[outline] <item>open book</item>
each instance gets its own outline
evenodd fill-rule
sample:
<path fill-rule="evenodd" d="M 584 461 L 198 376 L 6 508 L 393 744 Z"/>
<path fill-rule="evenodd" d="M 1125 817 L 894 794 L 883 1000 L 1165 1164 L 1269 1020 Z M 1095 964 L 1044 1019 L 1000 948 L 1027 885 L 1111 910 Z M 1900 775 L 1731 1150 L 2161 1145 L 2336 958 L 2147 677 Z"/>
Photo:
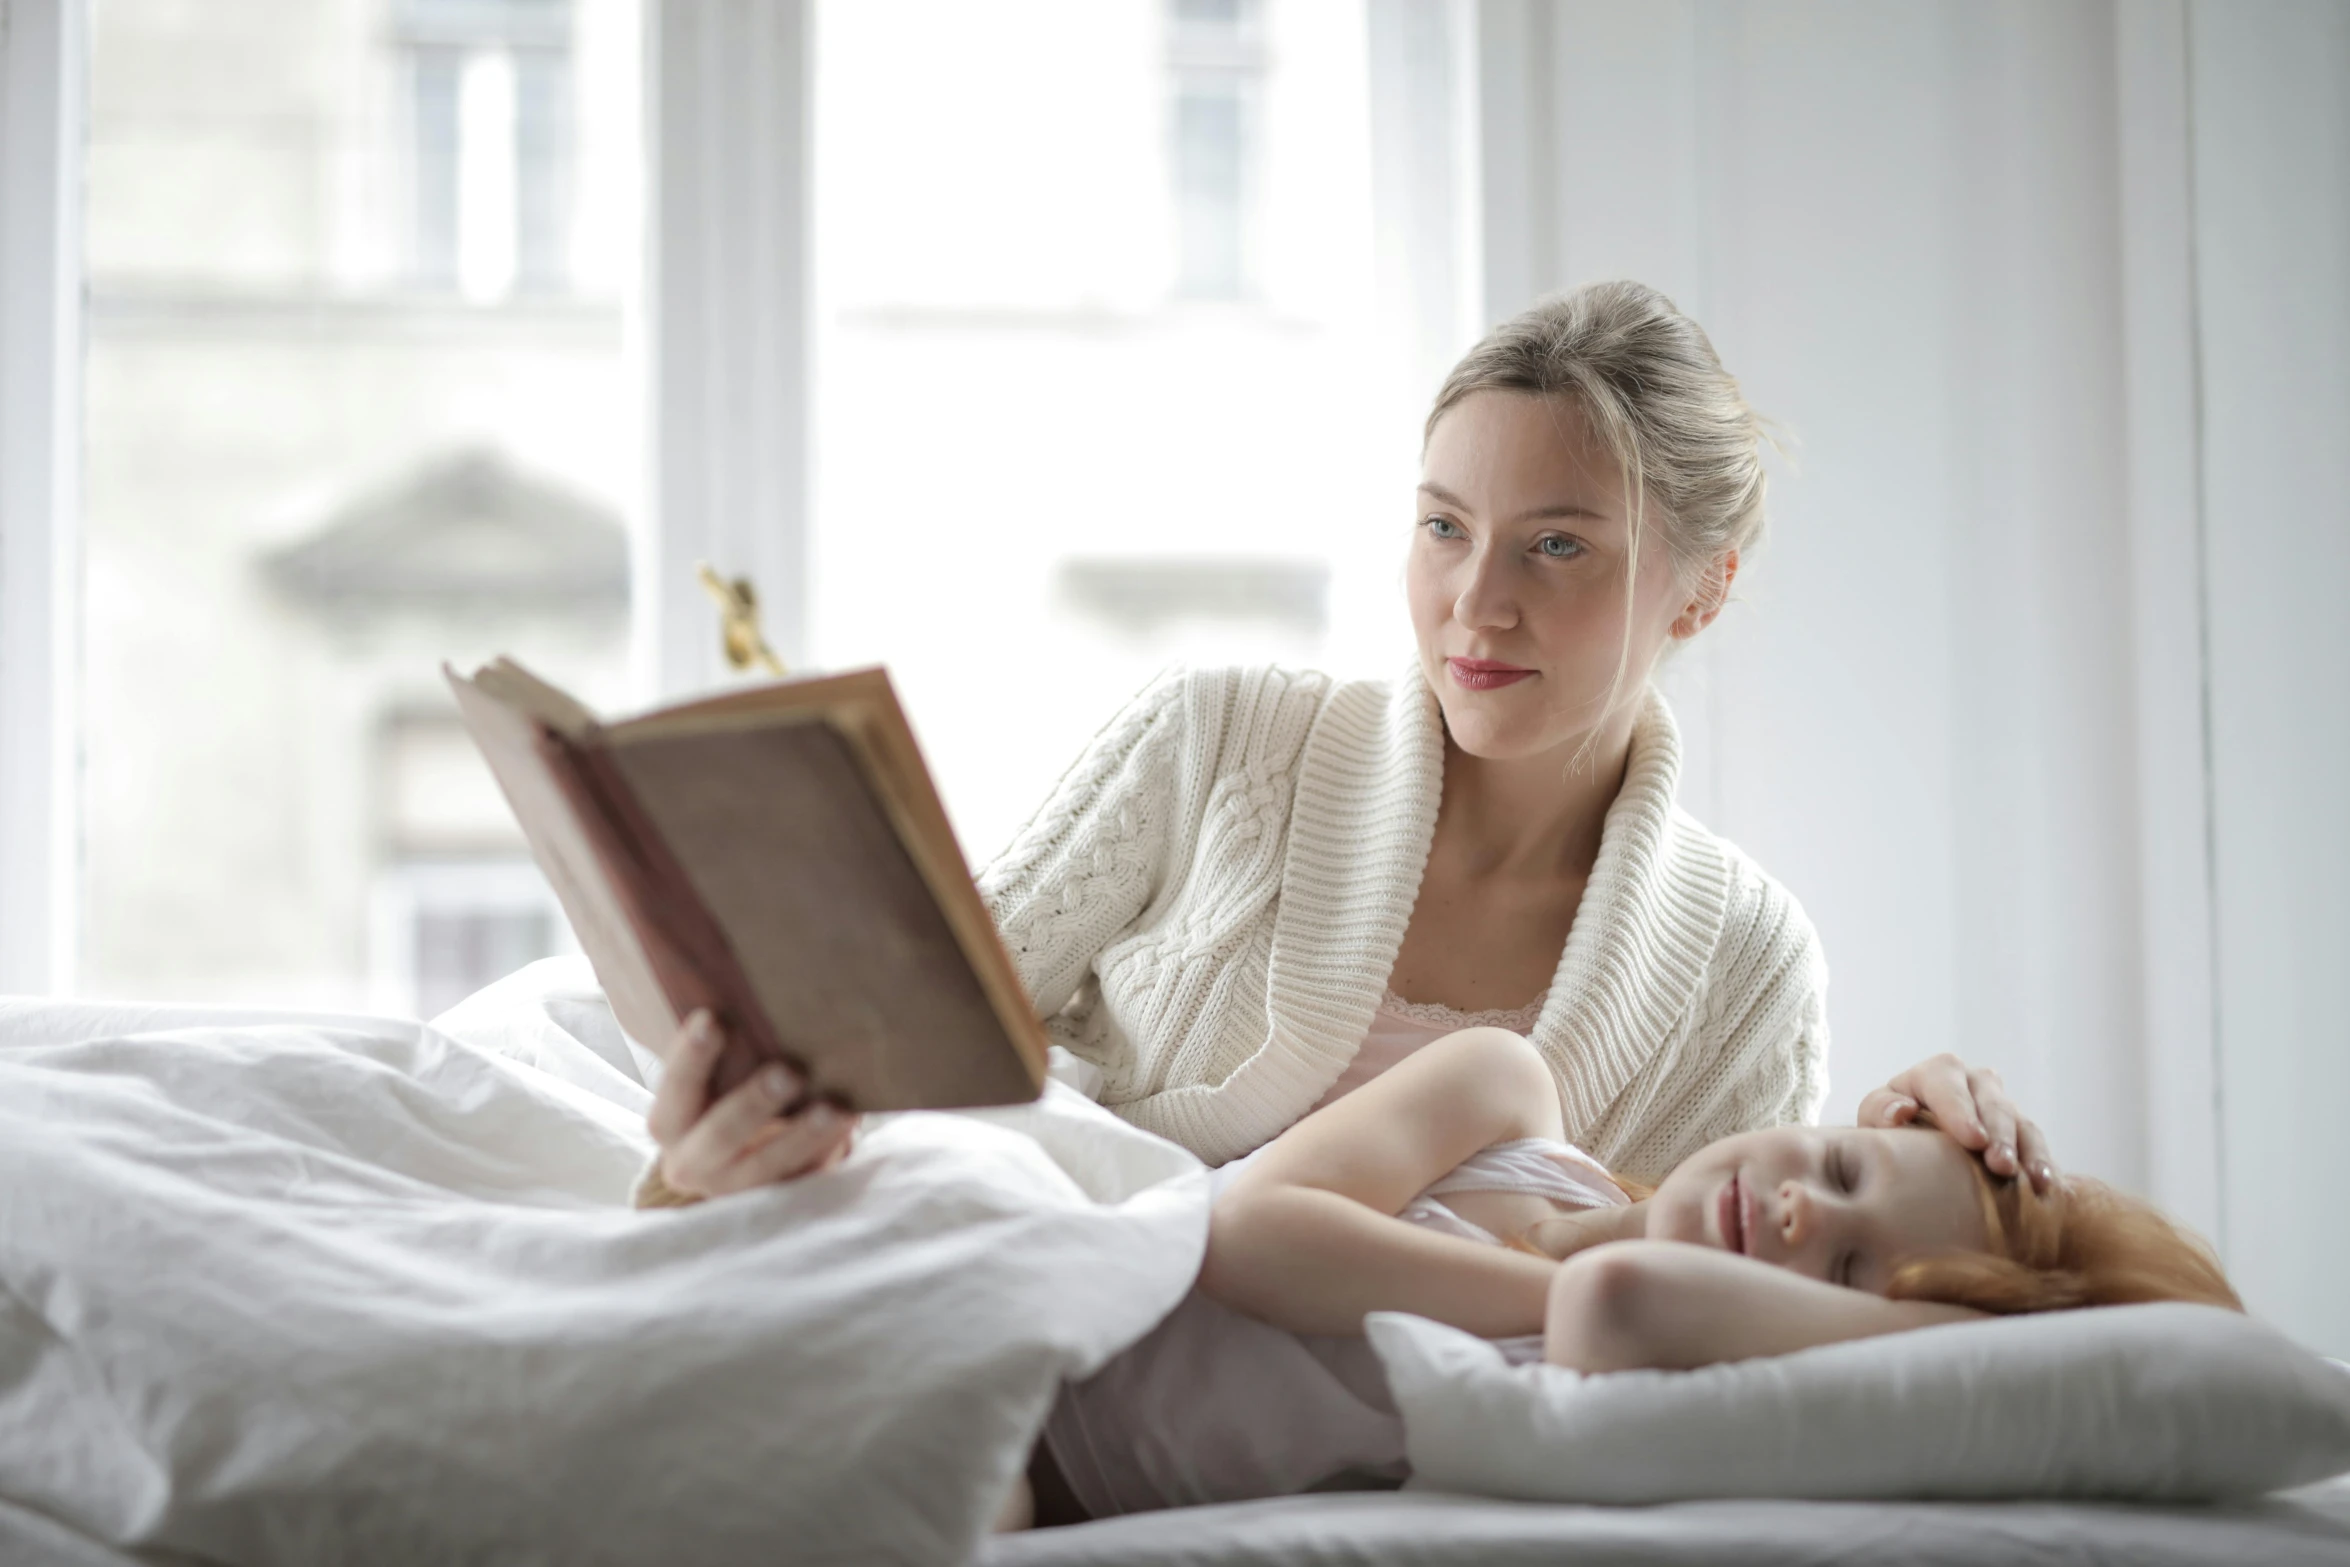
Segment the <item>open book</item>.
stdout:
<path fill-rule="evenodd" d="M 667 1050 L 684 1015 L 708 1006 L 727 1027 L 732 1045 L 716 1076 L 721 1093 L 775 1058 L 806 1072 L 814 1093 L 858 1111 L 1025 1102 L 1041 1091 L 1046 1049 L 1041 1027 L 974 884 L 887 675 L 880 668 L 762 684 L 605 723 L 568 695 L 502 658 L 466 678 L 444 665 L 459 706 L 628 1034 L 655 1050 Z"/>

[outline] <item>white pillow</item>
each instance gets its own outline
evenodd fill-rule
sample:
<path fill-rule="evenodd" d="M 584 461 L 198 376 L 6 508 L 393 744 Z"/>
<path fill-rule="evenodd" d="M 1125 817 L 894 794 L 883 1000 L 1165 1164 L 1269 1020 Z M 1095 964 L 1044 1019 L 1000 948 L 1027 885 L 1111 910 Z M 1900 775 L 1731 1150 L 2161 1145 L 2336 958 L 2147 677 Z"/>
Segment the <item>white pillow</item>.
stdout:
<path fill-rule="evenodd" d="M 2350 1471 L 2350 1366 L 2317 1357 L 2261 1324 L 2219 1308 L 2159 1303 L 1967 1322 L 1685 1372 L 1640 1371 L 1590 1377 L 1547 1365 L 1512 1365 L 1488 1342 L 1416 1316 L 1375 1312 L 1365 1322 L 1403 1417 L 1416 1484 L 1527 1500 L 1635 1504 L 1699 1498 L 2109 1498 L 2202 1500 L 2255 1495 Z"/>

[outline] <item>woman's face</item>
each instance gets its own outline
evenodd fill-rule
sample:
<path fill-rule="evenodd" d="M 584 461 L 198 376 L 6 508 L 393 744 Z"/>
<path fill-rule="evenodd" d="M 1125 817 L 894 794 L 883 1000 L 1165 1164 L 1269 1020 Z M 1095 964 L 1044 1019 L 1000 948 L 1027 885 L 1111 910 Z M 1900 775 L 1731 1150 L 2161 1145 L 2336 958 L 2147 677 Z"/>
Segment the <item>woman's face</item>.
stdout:
<path fill-rule="evenodd" d="M 1438 698 L 1453 742 L 1472 755 L 1497 759 L 1543 754 L 1583 740 L 1604 718 L 1631 627 L 1623 691 L 1637 691 L 1690 605 L 1651 510 L 1631 594 L 1625 591 L 1630 528 L 1621 473 L 1570 399 L 1507 391 L 1481 391 L 1464 398 L 1437 421 L 1424 456 L 1417 527 L 1408 558 L 1407 591 L 1423 674 Z"/>
<path fill-rule="evenodd" d="M 1675 1168 L 1650 1199 L 1647 1235 L 1743 1253 L 1818 1279 L 1881 1294 L 1901 1261 L 1920 1256 L 1989 1247 L 1974 1157 L 1938 1130 L 1781 1127 L 1718 1140 Z"/>

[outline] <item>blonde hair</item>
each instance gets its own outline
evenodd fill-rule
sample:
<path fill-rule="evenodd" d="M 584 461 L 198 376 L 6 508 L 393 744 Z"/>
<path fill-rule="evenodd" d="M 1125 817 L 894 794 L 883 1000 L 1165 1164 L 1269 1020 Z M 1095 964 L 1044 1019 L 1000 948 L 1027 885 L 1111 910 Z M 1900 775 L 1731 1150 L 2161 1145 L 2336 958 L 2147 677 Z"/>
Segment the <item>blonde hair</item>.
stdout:
<path fill-rule="evenodd" d="M 1496 327 L 1458 362 L 1439 390 L 1424 427 L 1424 442 L 1447 412 L 1475 392 L 1497 390 L 1571 400 L 1624 476 L 1628 534 L 1626 593 L 1629 607 L 1653 498 L 1662 543 L 1681 572 L 1704 567 L 1756 544 L 1763 528 L 1766 481 L 1761 459 L 1762 425 L 1702 329 L 1656 289 L 1631 281 L 1610 281 L 1551 296 Z M 1630 668 L 1630 617 L 1602 716 L 1615 710 Z"/>

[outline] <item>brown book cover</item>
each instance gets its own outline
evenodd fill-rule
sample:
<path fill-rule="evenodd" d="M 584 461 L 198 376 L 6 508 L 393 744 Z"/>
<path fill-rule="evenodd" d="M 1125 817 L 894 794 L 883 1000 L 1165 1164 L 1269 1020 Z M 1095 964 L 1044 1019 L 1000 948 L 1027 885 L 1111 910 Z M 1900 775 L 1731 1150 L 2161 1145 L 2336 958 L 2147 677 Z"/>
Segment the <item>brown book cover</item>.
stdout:
<path fill-rule="evenodd" d="M 684 1015 L 706 1005 L 727 1025 L 733 1047 L 718 1071 L 721 1092 L 773 1058 L 806 1072 L 812 1092 L 856 1110 L 943 1108 L 1025 1102 L 1041 1091 L 1046 1047 L 1041 1027 L 975 886 L 886 672 L 878 668 L 759 684 L 609 722 L 502 658 L 466 677 L 443 666 L 460 708 L 628 1034 L 649 1047 L 666 1051 Z"/>

